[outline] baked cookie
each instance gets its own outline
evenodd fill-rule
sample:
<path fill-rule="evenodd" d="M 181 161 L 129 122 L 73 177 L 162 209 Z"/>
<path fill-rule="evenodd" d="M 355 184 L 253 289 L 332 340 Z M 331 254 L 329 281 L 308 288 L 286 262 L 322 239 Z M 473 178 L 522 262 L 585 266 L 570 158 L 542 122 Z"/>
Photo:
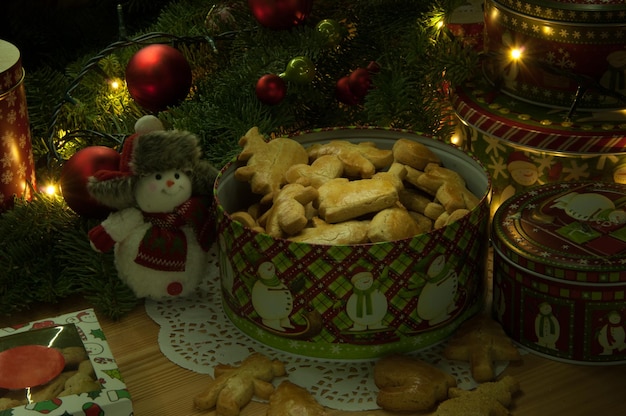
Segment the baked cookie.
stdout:
<path fill-rule="evenodd" d="M 448 397 L 448 388 L 456 386 L 456 380 L 452 376 L 433 366 L 419 359 L 401 355 L 391 355 L 383 358 L 376 362 L 374 369 L 374 381 L 379 390 L 377 397 L 377 404 L 385 410 L 394 411 L 424 411 L 433 408 L 437 402 L 444 400 Z"/>
<path fill-rule="evenodd" d="M 473 378 L 480 383 L 495 379 L 494 361 L 516 361 L 521 359 L 520 353 L 498 323 L 485 314 L 481 314 L 463 323 L 450 339 L 442 354 L 448 359 L 464 361 L 469 361 Z"/>
<path fill-rule="evenodd" d="M 326 409 L 316 401 L 314 397 L 304 388 L 289 381 L 282 381 L 275 390 L 270 397 L 266 416 L 328 416 Z"/>
<path fill-rule="evenodd" d="M 519 390 L 519 383 L 512 376 L 507 376 L 500 380 L 493 382 L 489 382 L 479 385 L 476 389 L 468 391 L 454 387 L 449 389 L 449 399 L 439 404 L 437 409 L 433 416 L 483 415 L 494 416 L 509 416 L 508 406 L 511 404 L 513 394 Z"/>
<path fill-rule="evenodd" d="M 238 416 L 241 408 L 251 401 L 255 395 L 263 399 L 268 399 L 275 389 L 271 382 L 276 377 L 286 375 L 284 364 L 277 360 L 272 360 L 261 353 L 253 353 L 238 366 L 234 366 L 221 364 L 216 366 L 214 370 L 214 377 L 209 383 L 205 391 L 194 398 L 194 406 L 199 410 L 209 410 L 215 408 L 217 416 Z"/>

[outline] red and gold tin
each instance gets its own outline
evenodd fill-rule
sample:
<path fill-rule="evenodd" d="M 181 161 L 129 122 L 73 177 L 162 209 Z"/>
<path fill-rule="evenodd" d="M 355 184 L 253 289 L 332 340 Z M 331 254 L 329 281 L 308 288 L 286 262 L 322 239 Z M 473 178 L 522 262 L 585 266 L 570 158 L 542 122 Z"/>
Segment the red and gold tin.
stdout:
<path fill-rule="evenodd" d="M 626 104 L 613 93 L 626 94 L 626 3 L 614 0 L 486 0 L 485 5 L 485 51 L 488 57 L 484 69 L 488 79 L 506 93 L 529 102 L 567 108 L 571 107 L 578 91 L 584 92 L 578 103 L 579 108 L 598 109 L 623 108 Z"/>
<path fill-rule="evenodd" d="M 22 68 L 20 51 L 12 43 L 0 40 L 0 161 L 1 165 L 0 178 L 0 211 L 12 207 L 14 196 L 30 199 L 32 189 L 35 189 L 35 172 L 32 151 L 29 121 L 25 90 L 23 82 L 26 71 Z"/>
<path fill-rule="evenodd" d="M 493 219 L 492 238 L 494 250 L 493 295 L 494 315 L 512 339 L 532 351 L 559 360 L 597 364 L 611 364 L 626 363 L 626 185 L 602 182 L 570 182 L 549 184 L 530 189 L 511 198 L 499 207 Z"/>
<path fill-rule="evenodd" d="M 599 180 L 626 184 L 626 110 L 616 111 L 578 111 L 568 119 L 567 110 L 549 111 L 544 107 L 515 99 L 503 93 L 496 93 L 485 79 L 479 79 L 457 88 L 451 98 L 458 121 L 457 133 L 465 148 L 477 156 L 490 172 L 493 186 L 493 195 L 491 203 L 492 215 L 502 202 L 518 192 L 549 183 Z"/>

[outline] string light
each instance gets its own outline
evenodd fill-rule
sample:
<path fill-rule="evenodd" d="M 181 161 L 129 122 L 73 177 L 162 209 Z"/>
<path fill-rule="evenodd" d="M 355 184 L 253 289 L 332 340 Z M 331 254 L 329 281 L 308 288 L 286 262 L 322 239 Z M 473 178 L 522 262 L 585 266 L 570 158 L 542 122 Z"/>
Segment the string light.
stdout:
<path fill-rule="evenodd" d="M 523 55 L 523 49 L 521 48 L 515 47 L 510 49 L 510 56 L 512 60 L 517 61 L 521 59 Z"/>
<path fill-rule="evenodd" d="M 57 189 L 56 185 L 52 184 L 49 184 L 45 186 L 43 190 L 47 195 L 52 196 L 56 195 L 57 193 Z"/>

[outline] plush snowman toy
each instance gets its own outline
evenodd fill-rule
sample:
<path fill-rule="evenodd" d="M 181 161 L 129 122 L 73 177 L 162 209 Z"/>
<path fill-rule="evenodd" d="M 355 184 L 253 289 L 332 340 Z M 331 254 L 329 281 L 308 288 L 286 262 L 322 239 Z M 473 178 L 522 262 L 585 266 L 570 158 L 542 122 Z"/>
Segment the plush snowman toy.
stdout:
<path fill-rule="evenodd" d="M 159 298 L 188 295 L 195 289 L 207 271 L 208 263 L 207 253 L 214 236 L 214 231 L 210 213 L 210 195 L 217 172 L 209 163 L 200 160 L 200 150 L 197 137 L 187 132 L 158 130 L 159 124 L 150 119 L 155 127 L 145 128 L 145 123 L 136 127 L 136 134 L 127 138 L 122 151 L 119 171 L 97 171 L 89 181 L 88 188 L 91 195 L 101 203 L 118 210 L 110 214 L 108 218 L 88 232 L 93 249 L 103 252 L 114 249 L 115 263 L 119 277 L 140 297 Z"/>

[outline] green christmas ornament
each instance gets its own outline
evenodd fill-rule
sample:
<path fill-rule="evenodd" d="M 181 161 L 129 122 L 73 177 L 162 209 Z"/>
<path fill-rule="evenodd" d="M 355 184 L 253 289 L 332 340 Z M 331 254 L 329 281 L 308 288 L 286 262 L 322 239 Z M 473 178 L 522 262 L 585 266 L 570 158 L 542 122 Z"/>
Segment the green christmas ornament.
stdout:
<path fill-rule="evenodd" d="M 298 56 L 290 60 L 285 71 L 279 75 L 284 80 L 296 83 L 307 83 L 312 81 L 315 76 L 315 65 L 307 56 Z"/>
<path fill-rule="evenodd" d="M 329 45 L 333 46 L 338 44 L 342 37 L 342 33 L 343 31 L 341 25 L 336 21 L 332 19 L 324 19 L 319 22 L 316 26 L 316 30 L 325 37 L 327 38 Z"/>

